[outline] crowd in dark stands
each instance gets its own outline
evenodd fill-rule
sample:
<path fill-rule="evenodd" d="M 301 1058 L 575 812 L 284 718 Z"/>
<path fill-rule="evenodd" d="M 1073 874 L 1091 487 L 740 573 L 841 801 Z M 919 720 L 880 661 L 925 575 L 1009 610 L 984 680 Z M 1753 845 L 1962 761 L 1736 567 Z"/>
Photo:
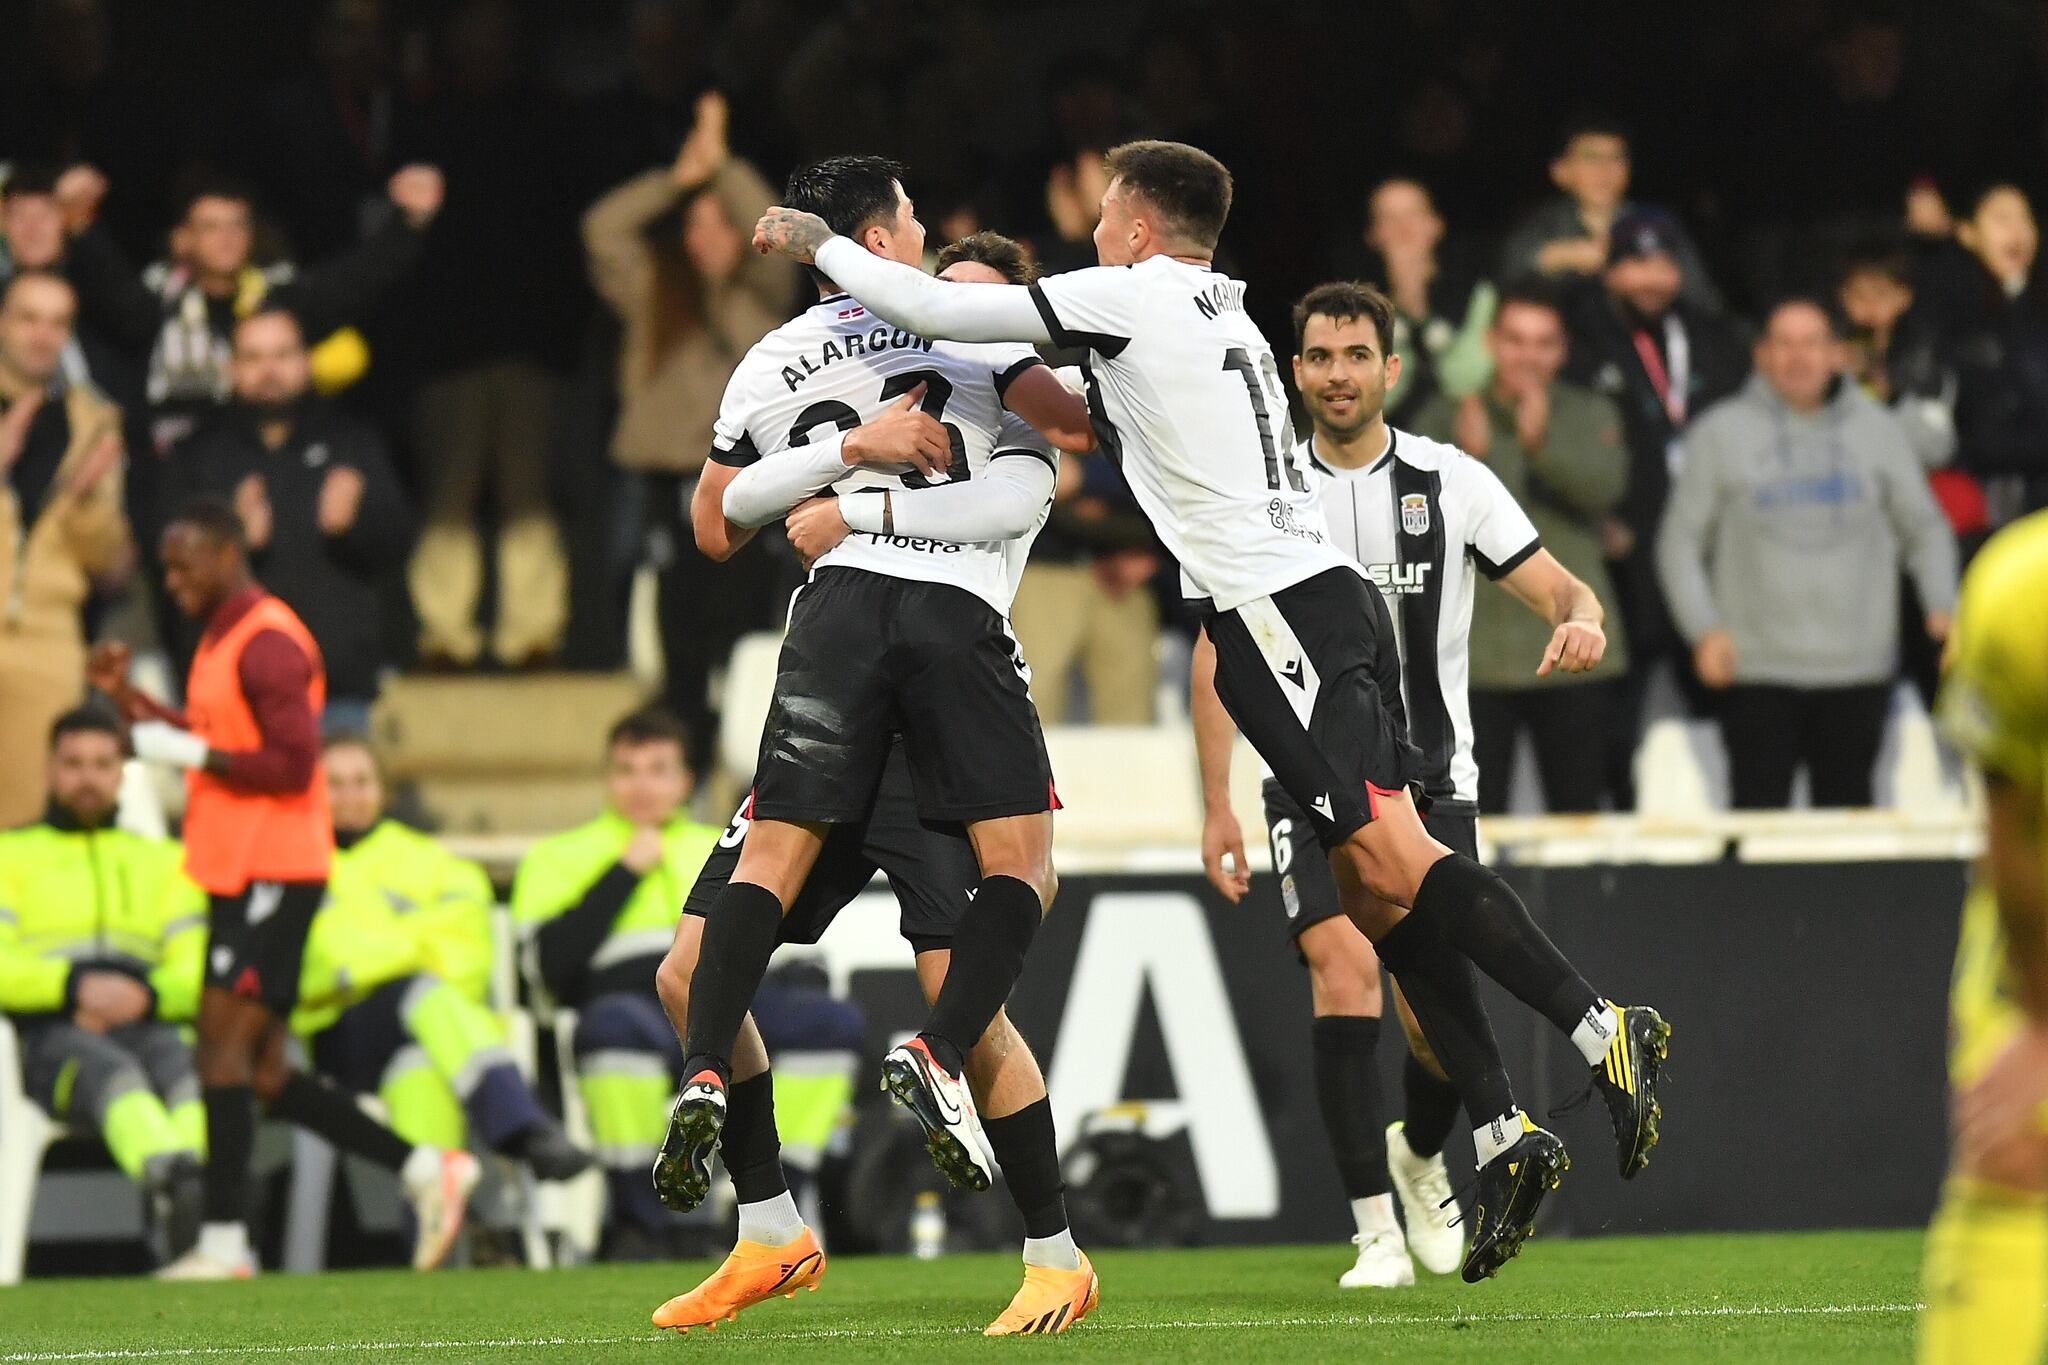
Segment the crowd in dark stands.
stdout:
<path fill-rule="evenodd" d="M 357 731 L 391 671 L 623 667 L 636 598 L 657 628 L 665 692 L 701 764 L 714 753 L 716 674 L 739 635 L 775 625 L 799 567 L 773 536 L 718 565 L 695 551 L 684 512 L 726 377 L 747 347 L 799 306 L 804 281 L 746 240 L 784 172 L 810 157 L 857 149 L 900 158 L 934 246 L 986 227 L 1026 239 L 1045 271 L 1088 265 L 1105 148 L 1134 135 L 1186 139 L 1219 155 L 1239 179 L 1222 265 L 1251 283 L 1251 311 L 1277 340 L 1292 298 L 1324 278 L 1368 279 L 1392 297 L 1403 370 L 1390 415 L 1494 463 L 1562 559 L 1608 602 L 1612 662 L 1589 675 L 1520 678 L 1488 643 L 1519 626 L 1482 601 L 1472 677 L 1491 807 L 1505 803 L 1516 734 L 1529 733 L 1551 808 L 1633 808 L 1635 741 L 1661 689 L 1723 729 L 1737 804 L 1782 804 L 1802 762 L 1820 800 L 1868 803 L 1868 780 L 1824 787 L 1821 772 L 1865 769 L 1897 680 L 1931 688 L 1959 564 L 1998 526 L 2048 501 L 2048 319 L 2032 205 L 2048 171 L 2048 4 L 1972 7 L 1968 25 L 1908 5 L 1832 0 L 1663 14 L 1610 7 L 1572 24 L 1511 3 L 999 5 L 857 0 L 824 8 L 791 0 L 336 0 L 285 6 L 0 0 L 0 558 L 0 791 L 28 792 L 50 722 L 80 699 L 86 641 L 110 633 L 178 662 L 191 644 L 154 587 L 155 533 L 185 496 L 224 495 L 243 516 L 259 576 L 305 617 L 327 657 L 331 729 Z M 1148 723 L 1186 621 L 1170 564 L 1105 458 L 1070 460 L 1014 614 L 1048 722 Z"/>

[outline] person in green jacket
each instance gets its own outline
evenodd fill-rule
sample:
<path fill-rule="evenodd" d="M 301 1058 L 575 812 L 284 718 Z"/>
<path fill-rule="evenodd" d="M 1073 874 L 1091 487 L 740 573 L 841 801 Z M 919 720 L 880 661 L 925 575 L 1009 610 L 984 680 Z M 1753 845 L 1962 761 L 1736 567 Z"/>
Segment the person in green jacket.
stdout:
<path fill-rule="evenodd" d="M 1487 386 L 1459 401 L 1440 394 L 1415 419 L 1418 433 L 1455 444 L 1487 464 L 1529 516 L 1545 548 L 1604 603 L 1615 600 L 1599 528 L 1625 494 L 1629 459 L 1619 412 L 1607 397 L 1558 378 L 1566 357 L 1566 326 L 1551 293 L 1527 286 L 1506 290 L 1486 339 L 1495 364 Z M 1559 813 L 1599 809 L 1613 731 L 1614 681 L 1628 669 L 1627 641 L 1620 616 L 1606 619 L 1607 652 L 1591 670 L 1537 675 L 1527 660 L 1542 657 L 1552 627 L 1505 592 L 1481 592 L 1474 596 L 1469 652 L 1469 690 L 1480 811 L 1497 814 L 1507 809 L 1520 734 L 1530 734 L 1547 809 Z"/>
<path fill-rule="evenodd" d="M 112 717 L 83 707 L 58 717 L 49 736 L 46 816 L 37 824 L 0 834 L 0 1008 L 12 1017 L 20 1042 L 25 1083 L 32 1098 L 72 1130 L 99 1135 L 122 1170 L 146 1189 L 175 1256 L 197 1236 L 206 1128 L 191 1047 L 178 1026 L 196 1013 L 206 935 L 206 897 L 181 871 L 177 843 L 138 836 L 113 825 L 124 751 Z"/>
<path fill-rule="evenodd" d="M 607 808 L 592 821 L 534 844 L 517 869 L 511 905 L 531 974 L 559 1005 L 579 1010 L 574 1042 L 580 1084 L 617 1218 L 612 1251 L 658 1245 L 675 1219 L 658 1201 L 646 1176 L 666 1132 L 668 1105 L 681 1079 L 682 1051 L 656 992 L 655 979 L 696 876 L 720 836 L 720 829 L 691 820 L 684 809 L 692 785 L 681 722 L 661 708 L 647 708 L 615 723 L 607 738 Z"/>
<path fill-rule="evenodd" d="M 528 1164 L 542 1179 L 566 1179 L 587 1170 L 592 1161 L 546 1113 L 515 1065 L 501 1021 L 483 1001 L 490 961 L 489 884 L 480 868 L 453 857 L 425 836 L 383 816 L 383 788 L 371 753 L 359 738 L 328 739 L 323 762 L 338 848 L 327 895 L 309 933 L 293 1030 L 308 1040 L 317 1069 L 358 1091 L 374 1091 L 386 1105 L 394 1131 L 413 1143 L 459 1148 L 472 1133 L 488 1148 Z"/>

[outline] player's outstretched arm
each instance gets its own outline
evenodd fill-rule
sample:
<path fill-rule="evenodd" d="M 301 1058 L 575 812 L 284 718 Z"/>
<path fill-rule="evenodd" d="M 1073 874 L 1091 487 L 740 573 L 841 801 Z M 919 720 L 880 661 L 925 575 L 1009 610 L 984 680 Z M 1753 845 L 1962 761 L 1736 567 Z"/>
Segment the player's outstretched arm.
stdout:
<path fill-rule="evenodd" d="M 1042 344 L 1051 338 L 1027 287 L 991 284 L 957 289 L 912 267 L 876 256 L 851 240 L 831 235 L 821 218 L 780 207 L 770 209 L 757 226 L 753 243 L 759 251 L 778 250 L 800 261 L 816 264 L 819 271 L 885 321 L 927 337 L 972 342 L 1019 341 Z"/>
<path fill-rule="evenodd" d="M 1589 586 L 1565 569 L 1548 550 L 1538 550 L 1498 582 L 1515 597 L 1555 629 L 1535 674 L 1545 676 L 1555 670 L 1571 673 L 1588 671 L 1599 663 L 1605 653 L 1604 608 Z"/>
<path fill-rule="evenodd" d="M 1192 660 L 1190 708 L 1194 726 L 1205 813 L 1202 846 L 1203 866 L 1210 882 L 1232 903 L 1238 903 L 1249 890 L 1249 870 L 1241 827 L 1230 802 L 1230 768 L 1236 729 L 1215 688 L 1216 653 L 1205 629 L 1197 633 Z M 1225 854 L 1234 861 L 1227 867 Z"/>
<path fill-rule="evenodd" d="M 1049 366 L 1035 365 L 1013 380 L 1004 398 L 1004 404 L 1011 413 L 1025 421 L 1058 450 L 1072 454 L 1083 454 L 1095 448 L 1096 440 L 1085 399 Z M 972 287 L 987 288 L 993 286 L 977 285 Z"/>
<path fill-rule="evenodd" d="M 949 436 L 942 424 L 919 408 L 927 387 L 920 383 L 878 416 L 854 428 L 813 443 L 790 447 L 754 462 L 726 485 L 722 503 L 724 519 L 738 527 L 753 529 L 782 518 L 800 504 L 824 491 L 853 468 L 863 466 L 900 472 L 911 468 L 928 477 L 945 478 L 952 456 Z"/>

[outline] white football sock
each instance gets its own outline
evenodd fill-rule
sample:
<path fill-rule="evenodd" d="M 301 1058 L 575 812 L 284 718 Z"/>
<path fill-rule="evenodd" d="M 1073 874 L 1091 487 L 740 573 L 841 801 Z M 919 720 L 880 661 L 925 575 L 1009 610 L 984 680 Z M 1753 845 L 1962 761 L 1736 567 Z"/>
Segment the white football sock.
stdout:
<path fill-rule="evenodd" d="M 1024 1242 L 1023 1261 L 1025 1265 L 1076 1271 L 1080 1264 L 1078 1250 L 1069 1227 L 1053 1236 L 1044 1238 L 1026 1238 Z"/>
<path fill-rule="evenodd" d="M 740 1239 L 775 1246 L 784 1245 L 796 1238 L 803 1230 L 805 1225 L 791 1194 L 786 1190 L 770 1198 L 738 1205 L 738 1225 L 737 1234 Z"/>
<path fill-rule="evenodd" d="M 1519 1109 L 1505 1114 L 1475 1128 L 1473 1135 L 1477 1165 L 1484 1166 L 1508 1149 L 1522 1135 L 1523 1129 Z"/>
<path fill-rule="evenodd" d="M 1375 1237 L 1388 1233 L 1400 1234 L 1396 1218 L 1392 1193 L 1383 1193 L 1378 1195 L 1349 1200 L 1361 1241 L 1370 1243 Z"/>
<path fill-rule="evenodd" d="M 237 1222 L 209 1222 L 202 1224 L 196 1250 L 209 1259 L 228 1266 L 239 1266 L 251 1262 L 246 1224 Z"/>
<path fill-rule="evenodd" d="M 442 1161 L 442 1151 L 438 1148 L 425 1145 L 414 1146 L 399 1171 L 402 1183 L 408 1188 L 415 1188 L 438 1179 Z"/>
<path fill-rule="evenodd" d="M 1572 1031 L 1571 1040 L 1589 1066 L 1600 1066 L 1609 1047 L 1617 1036 L 1619 1025 L 1618 1016 L 1610 1002 L 1600 999 L 1590 1009 Z"/>

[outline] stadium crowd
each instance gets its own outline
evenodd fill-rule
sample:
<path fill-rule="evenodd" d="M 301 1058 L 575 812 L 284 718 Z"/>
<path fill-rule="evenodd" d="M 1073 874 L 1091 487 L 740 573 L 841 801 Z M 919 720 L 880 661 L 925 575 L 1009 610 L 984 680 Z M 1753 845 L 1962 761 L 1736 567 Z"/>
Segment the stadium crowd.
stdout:
<path fill-rule="evenodd" d="M 765 537 L 721 565 L 695 553 L 682 513 L 731 365 L 797 303 L 797 275 L 744 240 L 783 167 L 841 146 L 885 147 L 915 166 L 935 246 L 984 225 L 1025 236 L 1048 269 L 1087 263 L 1104 146 L 1140 130 L 1208 145 L 1254 184 L 1282 170 L 1238 151 L 1276 119 L 1314 122 L 1321 97 L 1297 92 L 1271 108 L 1230 7 L 1204 7 L 1129 44 L 1125 62 L 1050 44 L 1029 16 L 874 2 L 805 28 L 774 0 L 724 7 L 660 0 L 591 7 L 577 19 L 504 0 L 433 6 L 333 0 L 288 35 L 308 56 L 299 70 L 248 70 L 254 42 L 213 41 L 87 0 L 13 5 L 18 69 L 6 83 L 0 463 L 8 471 L 7 648 L 0 660 L 0 824 L 31 819 L 48 723 L 81 697 L 85 642 L 103 635 L 182 659 L 191 640 L 153 586 L 156 533 L 187 496 L 228 496 L 246 525 L 260 576 L 309 621 L 329 668 L 328 731 L 358 731 L 391 671 L 619 666 L 633 582 L 652 586 L 666 691 L 701 769 L 712 750 L 714 675 L 741 634 L 773 625 L 799 570 L 787 546 Z M 1537 41 L 1504 6 L 1493 25 L 1455 21 L 1448 6 L 1408 6 L 1373 45 L 1442 55 L 1364 97 L 1384 142 L 1299 190 L 1284 229 L 1252 215 L 1226 246 L 1269 319 L 1314 277 L 1364 277 L 1394 297 L 1404 366 L 1391 417 L 1490 461 L 1525 499 L 1559 558 L 1615 607 L 1609 660 L 1591 676 L 1529 678 L 1513 609 L 1482 595 L 1473 687 L 1491 810 L 1506 804 L 1518 731 L 1530 733 L 1550 809 L 1632 808 L 1631 756 L 1659 670 L 1724 731 L 1738 806 L 1784 804 L 1798 758 L 1845 777 L 1815 798 L 1859 805 L 1894 678 L 1930 685 L 1961 553 L 2048 494 L 2048 333 L 2029 190 L 2045 137 L 2026 123 L 1994 166 L 1965 128 L 1921 117 L 1946 48 L 1918 58 L 1912 16 L 1855 4 L 1699 23 L 1709 66 L 1750 41 L 1772 54 L 1754 77 L 1779 113 L 1769 171 L 1743 169 L 1720 133 L 1665 128 L 1641 146 L 1624 118 L 1589 113 L 1541 133 L 1510 125 L 1515 92 L 1575 68 L 1605 79 L 1576 89 L 1615 108 L 1645 110 L 1625 68 Z M 1075 461 L 1014 610 L 1048 720 L 1148 723 L 1187 629 L 1170 566 L 1106 459 Z M 1802 619 L 1796 583 L 1900 580 L 1900 603 L 1856 621 Z M 1343 6 L 1311 7 L 1263 37 L 1315 69 L 1308 34 L 1357 24 Z M 141 54 L 159 36 L 211 74 L 204 93 Z M 1835 137 L 1861 139 L 1854 159 L 1824 155 Z M 1502 310 L 1540 282 L 1547 306 Z"/>

